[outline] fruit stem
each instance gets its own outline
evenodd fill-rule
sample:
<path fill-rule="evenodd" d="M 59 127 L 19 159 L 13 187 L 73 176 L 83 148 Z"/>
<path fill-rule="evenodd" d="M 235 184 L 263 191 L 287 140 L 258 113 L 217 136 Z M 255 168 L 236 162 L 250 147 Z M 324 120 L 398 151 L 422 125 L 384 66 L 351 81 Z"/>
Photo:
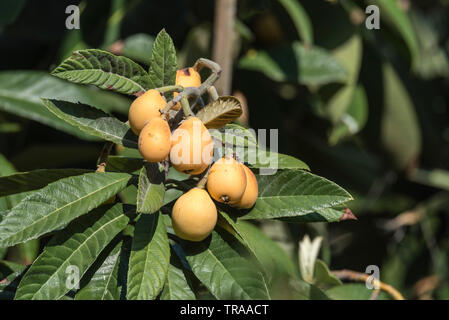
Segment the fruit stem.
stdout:
<path fill-rule="evenodd" d="M 196 62 L 193 67 L 194 70 L 198 71 L 205 67 L 211 70 L 211 75 L 198 87 L 200 91 L 201 95 L 205 93 L 207 89 L 211 86 L 217 81 L 221 74 L 222 70 L 219 64 L 211 60 L 203 58 L 199 58 Z"/>
<path fill-rule="evenodd" d="M 228 146 L 230 145 L 226 145 L 225 148 L 225 152 L 224 157 L 227 159 L 229 159 L 234 158 L 235 160 L 234 154 L 234 150 L 230 147 Z"/>
<path fill-rule="evenodd" d="M 207 182 L 207 180 L 211 166 L 209 165 L 207 169 L 202 177 L 199 181 L 196 186 L 198 188 L 204 189 Z"/>
<path fill-rule="evenodd" d="M 215 101 L 215 99 L 216 101 L 219 97 L 218 93 L 215 87 L 214 86 L 210 86 L 207 90 L 208 93 L 211 99 Z"/>
<path fill-rule="evenodd" d="M 156 90 L 163 94 L 173 92 L 179 92 L 183 91 L 184 87 L 179 85 L 168 85 L 170 86 L 159 87 L 161 88 L 156 88 Z"/>
<path fill-rule="evenodd" d="M 181 105 L 185 116 L 188 117 L 194 116 L 194 115 L 190 107 L 188 100 L 186 96 L 183 96 L 181 100 Z"/>
<path fill-rule="evenodd" d="M 200 92 L 198 88 L 194 87 L 187 87 L 174 98 L 167 103 L 165 107 L 161 110 L 160 111 L 162 115 L 166 115 L 180 100 L 182 105 L 182 99 L 185 97 L 195 97 L 197 100 L 200 96 Z"/>

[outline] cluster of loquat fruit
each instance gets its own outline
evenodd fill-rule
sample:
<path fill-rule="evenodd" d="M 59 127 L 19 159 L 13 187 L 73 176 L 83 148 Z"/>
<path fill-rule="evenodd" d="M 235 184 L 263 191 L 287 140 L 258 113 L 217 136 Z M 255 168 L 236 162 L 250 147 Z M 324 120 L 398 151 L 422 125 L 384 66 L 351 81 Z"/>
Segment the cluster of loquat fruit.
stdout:
<path fill-rule="evenodd" d="M 258 185 L 254 172 L 231 156 L 224 156 L 212 164 L 213 158 L 213 140 L 207 128 L 200 119 L 192 115 L 188 115 L 172 133 L 170 126 L 165 115 L 162 111 L 167 104 L 165 97 L 161 92 L 155 89 L 150 89 L 133 101 L 129 110 L 129 123 L 132 131 L 139 136 L 138 143 L 139 151 L 144 159 L 149 162 L 159 162 L 167 160 L 177 171 L 192 175 L 197 175 L 205 173 L 207 192 L 204 186 L 199 184 L 182 195 L 174 204 L 171 216 L 173 229 L 178 237 L 192 241 L 202 241 L 211 233 L 217 222 L 217 209 L 211 197 L 218 202 L 242 209 L 250 209 L 255 203 L 258 196 Z M 176 79 L 176 85 L 184 87 L 198 87 L 202 84 L 200 74 L 193 68 L 177 70 Z M 181 109 L 181 105 L 178 101 L 171 109 L 176 110 Z M 174 92 L 174 98 L 180 93 Z"/>

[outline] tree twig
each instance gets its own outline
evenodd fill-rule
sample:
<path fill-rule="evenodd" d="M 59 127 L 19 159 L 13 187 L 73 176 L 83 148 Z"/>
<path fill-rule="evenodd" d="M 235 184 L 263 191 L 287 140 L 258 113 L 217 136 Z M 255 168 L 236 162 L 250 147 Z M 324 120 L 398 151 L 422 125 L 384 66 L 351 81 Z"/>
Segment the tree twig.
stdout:
<path fill-rule="evenodd" d="M 114 144 L 113 142 L 106 142 L 104 145 L 98 160 L 97 163 L 97 167 L 96 172 L 105 172 L 106 166 L 106 162 L 109 155 L 111 151 Z"/>
<path fill-rule="evenodd" d="M 365 282 L 369 279 L 370 275 L 367 274 L 345 269 L 346 270 L 338 270 L 331 272 L 341 280 L 347 280 Z M 400 292 L 396 289 L 390 285 L 384 283 L 377 279 L 373 279 L 374 284 L 379 286 L 380 289 L 388 293 L 396 300 L 404 300 L 404 298 Z"/>

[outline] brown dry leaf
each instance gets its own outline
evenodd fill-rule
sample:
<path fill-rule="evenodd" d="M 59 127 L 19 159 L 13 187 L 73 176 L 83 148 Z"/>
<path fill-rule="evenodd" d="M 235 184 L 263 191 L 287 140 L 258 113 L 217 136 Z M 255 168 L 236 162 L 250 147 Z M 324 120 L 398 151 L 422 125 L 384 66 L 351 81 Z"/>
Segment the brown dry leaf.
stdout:
<path fill-rule="evenodd" d="M 196 116 L 201 120 L 208 129 L 218 129 L 231 122 L 238 118 L 242 113 L 242 109 L 240 101 L 236 97 L 232 96 L 220 96 L 217 100 L 213 101 L 197 112 Z"/>

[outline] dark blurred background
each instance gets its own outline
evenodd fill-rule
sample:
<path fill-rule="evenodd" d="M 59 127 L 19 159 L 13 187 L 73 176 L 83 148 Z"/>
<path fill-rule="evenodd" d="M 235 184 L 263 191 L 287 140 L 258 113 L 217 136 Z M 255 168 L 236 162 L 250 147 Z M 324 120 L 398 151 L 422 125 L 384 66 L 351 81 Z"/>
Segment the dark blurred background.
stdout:
<path fill-rule="evenodd" d="M 246 107 L 245 114 L 238 122 L 256 128 L 279 128 L 279 152 L 292 155 L 306 162 L 314 173 L 326 177 L 350 191 L 355 199 L 349 206 L 359 220 L 328 224 L 287 224 L 274 221 L 261 223 L 261 228 L 297 260 L 298 241 L 306 234 L 324 237 L 320 257 L 333 269 L 348 269 L 364 272 L 367 265 L 379 265 L 382 281 L 394 286 L 410 299 L 449 299 L 449 0 L 326 1 L 322 0 L 240 0 L 235 2 L 235 18 L 231 32 L 226 32 L 231 63 L 227 74 L 232 76 L 231 86 L 218 86 L 220 93 L 236 95 Z M 79 99 L 83 98 L 125 120 L 130 102 L 129 97 L 70 84 L 69 88 L 47 74 L 75 49 L 99 48 L 130 57 L 147 68 L 154 36 L 163 28 L 170 34 L 178 51 L 179 67 L 190 66 L 200 57 L 222 60 L 224 43 L 213 42 L 219 28 L 218 17 L 226 13 L 216 10 L 214 1 L 189 0 L 143 1 L 47 1 L 3 0 L 0 8 L 0 174 L 44 168 L 94 168 L 102 144 L 83 136 L 74 136 L 70 129 L 54 120 L 42 109 L 39 98 L 56 91 Z M 8 253 L 9 259 L 28 263 L 35 258 L 39 243 L 30 243 Z M 66 6 L 77 4 L 80 10 L 80 30 L 66 30 Z M 364 22 L 370 14 L 364 10 L 370 3 L 380 8 L 380 29 L 368 29 Z M 14 205 L 14 196 L 0 198 L 0 206 L 6 209 Z"/>

